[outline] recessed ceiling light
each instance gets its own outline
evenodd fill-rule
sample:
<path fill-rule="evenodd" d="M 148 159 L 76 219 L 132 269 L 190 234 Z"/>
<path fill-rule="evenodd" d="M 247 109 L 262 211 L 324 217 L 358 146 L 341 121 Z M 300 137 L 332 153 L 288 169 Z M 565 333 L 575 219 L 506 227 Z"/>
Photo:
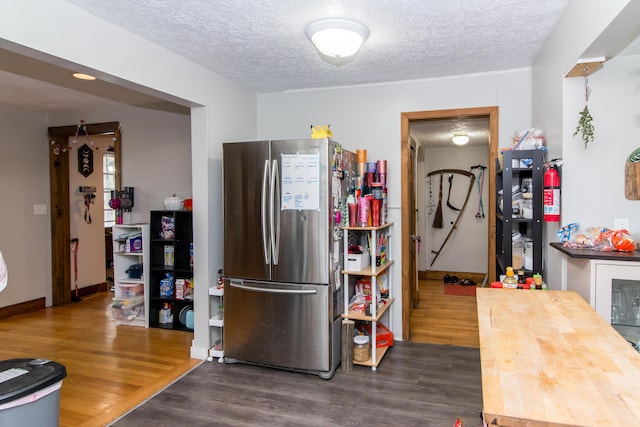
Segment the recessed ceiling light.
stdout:
<path fill-rule="evenodd" d="M 73 76 L 74 77 L 78 79 L 85 80 L 96 80 L 96 77 L 93 76 L 88 74 L 82 73 L 74 73 Z"/>
<path fill-rule="evenodd" d="M 456 133 L 452 138 L 452 142 L 457 145 L 463 145 L 469 142 L 469 136 L 465 133 Z"/>

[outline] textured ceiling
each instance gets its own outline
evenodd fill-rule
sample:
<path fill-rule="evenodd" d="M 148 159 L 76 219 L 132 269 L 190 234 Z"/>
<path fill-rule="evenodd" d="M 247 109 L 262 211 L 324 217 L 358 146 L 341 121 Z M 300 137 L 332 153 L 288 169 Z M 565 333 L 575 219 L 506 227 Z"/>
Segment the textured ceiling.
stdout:
<path fill-rule="evenodd" d="M 270 1 L 242 0 L 68 0 L 90 13 L 139 35 L 258 92 L 266 92 L 321 87 L 376 83 L 492 71 L 530 66 L 569 0 L 489 0 L 475 1 L 453 0 L 275 0 Z M 308 23 L 323 17 L 339 17 L 357 20 L 369 28 L 370 35 L 354 62 L 338 67 L 322 62 L 305 34 L 305 28 Z"/>

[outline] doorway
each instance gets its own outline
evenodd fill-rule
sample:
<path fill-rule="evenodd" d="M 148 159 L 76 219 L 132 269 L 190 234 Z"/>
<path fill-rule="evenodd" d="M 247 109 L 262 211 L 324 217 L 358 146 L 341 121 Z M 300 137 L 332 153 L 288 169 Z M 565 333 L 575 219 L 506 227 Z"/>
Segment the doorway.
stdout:
<path fill-rule="evenodd" d="M 402 174 L 401 178 L 402 232 L 402 339 L 407 341 L 410 337 L 410 316 L 416 302 L 417 294 L 417 274 L 418 264 L 416 256 L 416 236 L 418 236 L 416 202 L 416 155 L 415 142 L 412 142 L 410 133 L 411 123 L 449 118 L 459 118 L 488 117 L 489 121 L 488 167 L 486 171 L 487 177 L 484 184 L 488 186 L 488 203 L 485 207 L 488 219 L 488 254 L 487 271 L 489 283 L 495 279 L 495 250 L 496 245 L 495 234 L 495 166 L 498 153 L 498 107 L 480 107 L 476 108 L 426 111 L 401 113 L 401 158 Z"/>
<path fill-rule="evenodd" d="M 69 171 L 75 157 L 69 153 L 77 154 L 73 149 L 69 150 L 69 138 L 78 135 L 79 125 L 69 125 L 71 126 L 53 127 L 48 128 L 50 143 L 50 182 L 51 216 L 52 266 L 52 306 L 60 306 L 72 302 L 71 283 L 71 252 L 70 193 L 69 188 L 70 182 Z M 119 130 L 119 121 L 84 125 L 83 135 L 111 135 L 113 143 L 114 160 L 116 164 L 115 182 L 116 188 L 121 189 L 121 180 L 119 171 L 121 136 Z"/>

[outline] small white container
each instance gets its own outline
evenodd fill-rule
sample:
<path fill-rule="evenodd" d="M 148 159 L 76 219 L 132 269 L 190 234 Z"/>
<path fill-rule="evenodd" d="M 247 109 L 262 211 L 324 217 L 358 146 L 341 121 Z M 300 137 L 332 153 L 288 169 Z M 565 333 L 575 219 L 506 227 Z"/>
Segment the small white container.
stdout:
<path fill-rule="evenodd" d="M 174 195 L 174 196 L 165 197 L 164 202 L 165 209 L 170 210 L 176 211 L 177 210 L 182 210 L 184 206 L 184 198 L 180 197 Z"/>
<path fill-rule="evenodd" d="M 361 254 L 347 254 L 347 261 L 346 270 L 351 271 L 360 271 L 370 265 L 370 255 L 368 250 L 367 250 Z"/>

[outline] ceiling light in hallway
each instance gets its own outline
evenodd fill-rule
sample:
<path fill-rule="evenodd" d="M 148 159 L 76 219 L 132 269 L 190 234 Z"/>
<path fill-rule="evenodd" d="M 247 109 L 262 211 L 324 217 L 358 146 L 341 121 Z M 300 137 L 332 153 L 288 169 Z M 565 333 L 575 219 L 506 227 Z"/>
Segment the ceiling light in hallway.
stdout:
<path fill-rule="evenodd" d="M 463 145 L 469 142 L 469 138 L 468 134 L 464 133 L 456 133 L 452 138 L 452 142 L 457 145 Z"/>

